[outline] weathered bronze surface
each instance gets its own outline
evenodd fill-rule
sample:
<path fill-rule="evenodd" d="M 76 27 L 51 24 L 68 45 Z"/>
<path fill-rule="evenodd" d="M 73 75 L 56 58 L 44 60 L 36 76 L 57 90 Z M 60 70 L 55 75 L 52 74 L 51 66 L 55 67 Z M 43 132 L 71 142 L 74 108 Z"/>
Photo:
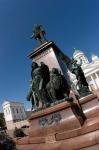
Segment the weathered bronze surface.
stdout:
<path fill-rule="evenodd" d="M 32 67 L 31 76 L 32 80 L 31 81 L 31 85 L 30 90 L 27 96 L 27 100 L 30 100 L 32 104 L 32 110 L 34 110 L 36 111 L 40 109 L 43 109 L 50 106 L 52 103 L 52 105 L 57 104 L 64 101 L 64 100 L 73 101 L 72 97 L 71 99 L 70 97 L 69 99 L 70 87 L 65 78 L 57 68 L 52 68 L 51 72 L 50 70 L 49 72 L 49 67 L 43 62 L 42 61 L 40 67 L 36 62 L 32 62 Z M 39 108 L 39 102 L 43 103 L 42 104 L 42 107 Z"/>
<path fill-rule="evenodd" d="M 64 99 L 65 97 L 65 99 L 68 98 L 66 99 L 70 98 L 68 97 L 70 92 L 70 88 L 68 84 L 69 83 L 67 83 L 65 78 L 57 68 L 52 68 L 52 70 L 50 72 L 50 80 L 47 85 L 47 91 L 53 102 Z"/>
<path fill-rule="evenodd" d="M 78 89 L 77 89 L 81 97 L 84 96 L 85 96 L 91 93 L 89 89 L 88 84 L 85 77 L 84 73 L 81 67 L 81 64 L 77 64 L 77 60 L 72 59 L 71 62 L 71 67 L 70 71 L 74 74 L 75 74 L 77 80 L 77 84 L 76 85 Z"/>
<path fill-rule="evenodd" d="M 46 90 L 46 84 L 48 83 L 49 79 L 49 69 L 47 65 L 46 65 L 42 62 L 40 67 L 36 62 L 32 62 L 32 69 L 31 74 L 32 80 L 31 82 L 32 84 L 30 88 L 30 91 L 27 97 L 29 101 L 29 98 L 32 102 L 32 109 L 38 110 L 37 109 L 39 106 L 39 100 L 42 104 L 42 108 L 46 108 L 46 107 L 50 106 L 50 100 Z"/>
<path fill-rule="evenodd" d="M 49 119 L 46 117 L 42 117 L 39 119 L 39 123 L 40 127 L 45 127 L 54 123 L 59 123 L 62 118 L 60 114 L 61 113 L 54 113 L 54 115 L 53 113 Z"/>
<path fill-rule="evenodd" d="M 45 31 L 42 25 L 34 25 L 33 32 L 32 36 L 30 37 L 33 38 L 38 41 L 39 41 L 40 44 L 45 43 L 43 42 L 47 41 L 45 37 L 46 32 Z"/>

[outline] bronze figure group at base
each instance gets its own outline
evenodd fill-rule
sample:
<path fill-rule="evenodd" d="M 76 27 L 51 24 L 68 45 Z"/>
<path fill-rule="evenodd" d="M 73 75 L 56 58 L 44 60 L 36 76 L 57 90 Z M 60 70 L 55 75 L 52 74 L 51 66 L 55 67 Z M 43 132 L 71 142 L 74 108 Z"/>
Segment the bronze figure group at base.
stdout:
<path fill-rule="evenodd" d="M 72 98 L 69 98 L 70 88 L 70 87 L 67 82 L 65 78 L 57 68 L 52 68 L 51 72 L 50 70 L 49 72 L 49 67 L 43 62 L 41 62 L 40 66 L 35 62 L 32 63 L 31 79 L 32 77 L 31 86 L 29 92 L 27 96 L 27 100 L 30 100 L 32 103 L 32 109 L 38 110 L 38 108 L 44 108 L 45 108 L 58 103 L 65 99 L 65 100 L 72 101 Z M 41 107 L 40 106 L 41 103 Z"/>
<path fill-rule="evenodd" d="M 27 96 L 27 100 L 32 102 L 32 110 L 36 111 L 37 110 L 45 108 L 55 104 L 57 104 L 65 100 L 71 102 L 74 100 L 70 97 L 69 96 L 71 88 L 64 76 L 64 75 L 61 74 L 61 70 L 60 72 L 57 68 L 52 68 L 51 72 L 50 70 L 49 72 L 49 67 L 43 62 L 41 62 L 40 66 L 35 62 L 32 63 L 31 79 L 32 77 L 30 89 L 28 94 Z M 76 60 L 72 59 L 71 62 L 71 67 L 70 71 L 74 74 L 76 75 L 77 82 L 78 92 L 80 96 L 81 97 L 87 95 L 91 93 L 89 90 L 88 84 L 85 77 L 80 65 L 79 64 L 78 65 Z"/>

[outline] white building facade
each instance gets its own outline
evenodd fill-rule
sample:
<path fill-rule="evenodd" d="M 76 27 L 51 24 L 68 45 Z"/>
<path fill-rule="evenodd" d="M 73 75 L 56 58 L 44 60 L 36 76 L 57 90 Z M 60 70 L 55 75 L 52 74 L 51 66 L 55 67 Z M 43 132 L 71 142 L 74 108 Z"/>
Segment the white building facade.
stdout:
<path fill-rule="evenodd" d="M 91 62 L 89 62 L 88 58 L 86 56 L 83 52 L 79 50 L 75 50 L 74 55 L 73 53 L 73 57 L 76 61 L 77 60 L 78 63 L 82 62 L 82 66 L 81 66 L 83 70 L 88 83 L 89 87 L 91 91 L 95 91 L 95 90 L 99 89 L 99 57 L 93 54 L 91 57 Z M 69 74 L 71 78 L 71 79 L 74 83 L 75 85 L 77 81 L 75 75 L 73 75 L 73 74 L 69 72 Z"/>
<path fill-rule="evenodd" d="M 16 127 L 20 128 L 22 126 L 27 124 L 28 123 L 25 124 L 25 121 L 27 117 L 26 114 L 25 109 L 23 103 L 18 102 L 4 101 L 3 106 L 2 104 L 3 107 L 4 115 L 7 127 L 8 130 L 13 129 Z"/>

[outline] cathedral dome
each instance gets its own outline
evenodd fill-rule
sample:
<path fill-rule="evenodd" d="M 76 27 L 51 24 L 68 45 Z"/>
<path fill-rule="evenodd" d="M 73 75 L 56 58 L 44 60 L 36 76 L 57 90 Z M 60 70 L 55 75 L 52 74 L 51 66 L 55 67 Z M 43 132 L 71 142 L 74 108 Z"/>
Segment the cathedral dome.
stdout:
<path fill-rule="evenodd" d="M 79 64 L 82 60 L 82 65 L 88 64 L 89 62 L 86 56 L 82 51 L 77 49 L 78 50 L 74 49 L 75 50 L 73 54 L 73 58 L 78 61 Z"/>
<path fill-rule="evenodd" d="M 73 49 L 75 50 L 73 54 L 73 58 L 77 57 L 79 55 L 84 54 L 82 51 Z"/>

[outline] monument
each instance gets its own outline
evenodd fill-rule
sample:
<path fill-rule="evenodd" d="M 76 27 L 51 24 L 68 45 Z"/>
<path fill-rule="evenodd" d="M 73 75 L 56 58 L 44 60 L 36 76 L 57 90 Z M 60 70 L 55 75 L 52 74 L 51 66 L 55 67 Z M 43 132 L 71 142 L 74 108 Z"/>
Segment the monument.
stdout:
<path fill-rule="evenodd" d="M 46 40 L 45 35 L 46 33 L 42 25 L 35 25 L 31 38 L 33 38 L 39 42 L 38 47 L 27 56 L 32 60 L 31 76 L 31 80 L 30 89 L 28 94 L 27 99 L 32 102 L 32 110 L 31 115 L 28 119 L 30 126 L 28 132 L 28 136 L 16 140 L 17 148 L 19 150 L 36 150 L 34 149 L 41 150 L 70 150 L 79 149 L 86 150 L 87 148 L 91 149 L 95 148 L 99 148 L 99 116 L 99 101 L 96 95 L 92 94 L 89 90 L 88 85 L 81 67 L 76 64 L 76 61 L 71 59 L 62 52 L 56 45 L 53 41 Z M 67 68 L 68 69 L 75 74 L 78 81 L 77 85 L 79 88 L 78 93 L 79 91 L 79 97 L 73 96 L 71 94 L 71 87 L 69 79 L 67 72 Z"/>

